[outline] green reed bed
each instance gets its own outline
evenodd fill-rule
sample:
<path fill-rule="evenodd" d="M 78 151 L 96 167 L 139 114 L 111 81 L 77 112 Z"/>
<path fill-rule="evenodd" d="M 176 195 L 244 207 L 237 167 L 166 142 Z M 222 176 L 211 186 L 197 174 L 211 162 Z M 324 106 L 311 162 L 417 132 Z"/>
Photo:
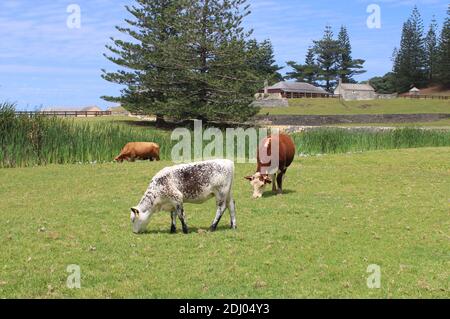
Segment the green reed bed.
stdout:
<path fill-rule="evenodd" d="M 307 154 L 332 154 L 363 151 L 391 149 L 431 147 L 439 147 L 450 146 L 450 131 L 446 130 L 428 130 L 417 128 L 406 128 L 387 130 L 357 129 L 358 130 L 342 129 L 338 128 L 334 129 L 321 129 L 319 128 L 305 132 L 293 135 L 297 147 L 300 153 Z"/>

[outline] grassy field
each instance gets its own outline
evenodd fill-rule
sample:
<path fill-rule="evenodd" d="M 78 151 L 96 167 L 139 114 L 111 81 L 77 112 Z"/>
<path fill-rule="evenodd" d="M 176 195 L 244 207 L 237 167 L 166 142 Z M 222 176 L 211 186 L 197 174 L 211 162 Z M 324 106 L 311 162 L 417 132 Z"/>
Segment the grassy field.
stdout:
<path fill-rule="evenodd" d="M 386 100 L 360 101 L 341 101 L 337 99 L 293 99 L 289 100 L 289 107 L 285 108 L 263 108 L 259 114 L 283 115 L 281 114 L 294 115 L 338 115 L 361 114 L 412 114 L 435 113 L 450 113 L 450 100 L 426 100 L 406 99 L 398 98 L 400 99 Z"/>
<path fill-rule="evenodd" d="M 0 169 L 0 298 L 11 297 L 53 298 L 60 297 L 149 297 L 153 298 L 182 297 L 206 298 L 307 297 L 373 297 L 377 298 L 416 297 L 449 297 L 449 250 L 450 148 L 427 148 L 301 158 L 290 169 L 285 183 L 286 193 L 280 198 L 269 193 L 259 201 L 252 200 L 250 187 L 241 176 L 254 172 L 254 164 L 237 165 L 235 189 L 238 217 L 238 231 L 228 230 L 228 218 L 224 219 L 217 233 L 205 232 L 214 216 L 214 201 L 198 206 L 188 205 L 186 208 L 191 234 L 169 234 L 170 216 L 162 212 L 150 222 L 149 233 L 139 236 L 132 234 L 129 219 L 129 208 L 138 202 L 152 176 L 169 162 L 86 165 L 68 165 L 5 169 Z M 81 268 L 81 289 L 71 290 L 66 287 L 66 266 L 77 263 Z M 380 265 L 382 274 L 381 289 L 367 289 L 367 267 L 371 264 Z"/>

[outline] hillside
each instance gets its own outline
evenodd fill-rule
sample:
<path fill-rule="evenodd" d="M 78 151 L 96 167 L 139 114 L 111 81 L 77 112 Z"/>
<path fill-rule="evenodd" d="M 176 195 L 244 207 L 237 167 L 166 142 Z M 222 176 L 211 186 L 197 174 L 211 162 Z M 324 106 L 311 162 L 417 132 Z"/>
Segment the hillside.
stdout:
<path fill-rule="evenodd" d="M 265 108 L 261 109 L 260 114 L 280 115 L 284 114 L 289 115 L 337 115 L 360 114 L 415 114 L 438 113 L 450 113 L 450 100 L 436 100 L 414 99 L 408 99 L 398 98 L 400 99 L 386 100 L 356 101 L 342 101 L 338 99 L 293 99 L 289 100 L 289 107 L 281 108 Z"/>
<path fill-rule="evenodd" d="M 424 88 L 426 89 L 421 89 L 421 95 L 446 96 L 450 96 L 450 91 L 449 89 L 445 89 L 439 86 L 432 86 L 434 87 Z"/>

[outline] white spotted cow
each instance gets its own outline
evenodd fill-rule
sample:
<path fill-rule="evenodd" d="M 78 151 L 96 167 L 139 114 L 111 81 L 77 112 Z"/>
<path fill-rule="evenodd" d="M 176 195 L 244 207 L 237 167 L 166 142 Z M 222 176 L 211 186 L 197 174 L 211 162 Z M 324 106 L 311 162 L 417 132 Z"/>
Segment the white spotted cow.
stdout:
<path fill-rule="evenodd" d="M 234 176 L 234 162 L 227 160 L 213 160 L 189 164 L 184 164 L 165 168 L 155 175 L 143 197 L 139 204 L 135 207 L 131 208 L 131 220 L 133 232 L 138 234 L 145 231 L 149 223 L 151 216 L 161 210 L 171 212 L 172 223 L 171 228 L 172 233 L 176 233 L 176 217 L 180 219 L 184 234 L 188 233 L 186 218 L 183 207 L 183 203 L 191 203 L 200 204 L 215 196 L 217 207 L 216 216 L 210 228 L 210 231 L 215 231 L 220 220 L 227 208 L 229 209 L 231 217 L 231 228 L 236 229 L 236 219 L 235 204 L 232 194 L 232 188 Z"/>

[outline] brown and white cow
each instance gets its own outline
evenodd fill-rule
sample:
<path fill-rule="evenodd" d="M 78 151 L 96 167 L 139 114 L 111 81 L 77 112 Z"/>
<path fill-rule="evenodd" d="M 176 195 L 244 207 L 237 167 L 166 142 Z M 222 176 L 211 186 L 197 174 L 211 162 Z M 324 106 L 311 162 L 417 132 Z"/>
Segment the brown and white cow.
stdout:
<path fill-rule="evenodd" d="M 125 160 L 129 161 L 133 161 L 137 159 L 140 160 L 160 161 L 160 147 L 158 144 L 149 142 L 132 142 L 125 145 L 121 152 L 114 160 L 118 162 L 122 162 Z"/>
<path fill-rule="evenodd" d="M 285 134 L 280 134 L 267 137 L 261 143 L 258 151 L 257 162 L 257 172 L 252 176 L 244 177 L 249 180 L 254 190 L 253 197 L 256 199 L 262 197 L 266 184 L 272 184 L 272 191 L 275 193 L 282 194 L 282 189 L 283 178 L 288 168 L 293 162 L 296 152 L 295 145 L 291 137 Z M 272 154 L 272 146 L 274 150 L 278 149 L 278 154 Z"/>
<path fill-rule="evenodd" d="M 141 233 L 145 231 L 152 215 L 160 211 L 166 211 L 171 212 L 172 223 L 171 228 L 172 233 L 176 233 L 176 217 L 180 219 L 184 233 L 188 234 L 188 228 L 183 206 L 184 203 L 189 203 L 200 204 L 210 199 L 215 197 L 217 209 L 215 218 L 210 228 L 211 231 L 215 231 L 226 209 L 230 210 L 231 220 L 231 228 L 236 229 L 236 217 L 235 204 L 232 193 L 232 189 L 234 177 L 234 163 L 229 160 L 214 160 L 173 166 L 165 168 L 155 175 L 140 202 L 136 207 L 131 208 L 130 216 L 132 227 L 134 233 Z"/>

